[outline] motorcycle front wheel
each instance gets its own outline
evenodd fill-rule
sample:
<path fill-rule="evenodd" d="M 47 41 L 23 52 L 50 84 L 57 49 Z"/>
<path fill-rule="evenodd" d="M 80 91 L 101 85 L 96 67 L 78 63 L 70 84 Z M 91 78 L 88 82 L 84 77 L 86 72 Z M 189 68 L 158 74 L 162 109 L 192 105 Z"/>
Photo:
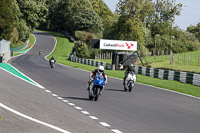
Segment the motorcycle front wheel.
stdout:
<path fill-rule="evenodd" d="M 133 87 L 133 83 L 131 81 L 129 84 L 129 92 L 131 92 Z"/>
<path fill-rule="evenodd" d="M 96 88 L 94 92 L 95 98 L 94 96 L 94 101 L 97 101 L 99 97 L 100 92 L 100 88 Z"/>

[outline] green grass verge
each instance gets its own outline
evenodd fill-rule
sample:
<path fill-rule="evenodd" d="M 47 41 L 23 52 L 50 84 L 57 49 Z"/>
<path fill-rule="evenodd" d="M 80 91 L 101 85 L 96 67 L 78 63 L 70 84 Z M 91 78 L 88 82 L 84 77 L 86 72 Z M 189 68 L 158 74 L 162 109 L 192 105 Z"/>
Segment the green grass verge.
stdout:
<path fill-rule="evenodd" d="M 2 117 L 0 115 L 0 120 L 2 120 Z"/>
<path fill-rule="evenodd" d="M 29 48 L 34 44 L 35 40 L 34 36 L 32 35 L 34 34 L 30 34 L 29 40 L 29 44 L 30 44 L 28 48 Z"/>
<path fill-rule="evenodd" d="M 30 34 L 29 39 L 29 44 L 27 48 L 26 46 L 26 50 L 22 50 L 17 51 L 13 52 L 13 56 L 15 56 L 19 55 L 24 52 L 26 52 L 27 49 L 28 50 L 31 46 L 32 48 L 33 43 L 34 45 L 35 39 L 33 35 L 34 34 Z M 17 53 L 15 52 L 19 52 L 22 51 L 21 53 Z M 24 44 L 23 43 L 23 45 L 24 45 Z"/>
<path fill-rule="evenodd" d="M 200 97 L 200 87 L 189 84 L 185 84 L 175 81 L 171 81 L 159 79 L 154 78 L 138 74 L 137 82 L 140 83 L 151 85 L 179 92 L 187 94 L 194 96 Z M 82 69 L 90 71 L 94 70 L 96 67 L 78 63 L 70 62 L 72 61 L 67 60 L 67 56 L 71 51 L 74 45 L 74 44 L 69 42 L 65 37 L 62 37 L 61 33 L 57 33 L 51 32 L 52 33 L 51 34 L 55 36 L 57 40 L 57 45 L 55 50 L 48 58 L 52 56 L 54 56 L 57 61 L 58 62 L 62 64 L 76 68 Z M 107 75 L 109 76 L 116 77 L 122 79 L 124 76 L 124 71 L 118 71 L 106 70 Z M 118 81 L 121 82 L 122 84 L 122 81 Z M 46 32 L 49 33 L 50 33 L 50 32 Z M 109 80 L 108 81 L 109 83 Z"/>

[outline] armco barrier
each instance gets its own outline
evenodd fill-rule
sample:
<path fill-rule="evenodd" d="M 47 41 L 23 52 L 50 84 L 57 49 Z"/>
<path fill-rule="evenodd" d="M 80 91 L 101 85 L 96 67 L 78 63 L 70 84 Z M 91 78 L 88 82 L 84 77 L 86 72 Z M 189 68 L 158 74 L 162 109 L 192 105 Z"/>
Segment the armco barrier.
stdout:
<path fill-rule="evenodd" d="M 98 67 L 97 66 L 102 65 L 106 68 L 104 69 L 111 70 L 112 70 L 112 65 L 108 63 L 96 61 L 90 59 L 86 59 L 77 57 L 72 57 L 70 55 L 68 59 L 73 62 L 80 63 L 88 65 L 94 66 Z"/>
<path fill-rule="evenodd" d="M 135 66 L 135 71 L 137 74 L 141 74 L 143 75 L 152 77 L 161 79 L 172 80 L 179 81 L 179 82 L 192 84 L 198 86 L 200 86 L 200 74 L 197 74 L 189 72 L 174 71 L 170 70 L 161 69 L 147 68 L 148 67 Z"/>
<path fill-rule="evenodd" d="M 161 79 L 172 80 L 179 81 L 179 82 L 192 84 L 198 86 L 200 86 L 200 74 L 197 74 L 189 72 L 173 71 L 172 70 L 158 69 L 143 67 L 139 66 L 135 66 L 135 71 L 137 74 L 141 74 L 143 75 L 152 77 Z M 108 70 L 112 70 L 112 65 L 108 63 L 95 61 L 94 60 L 81 58 L 75 57 L 69 57 L 69 60 L 73 62 L 79 62 L 80 64 L 79 60 L 83 60 L 82 61 L 81 63 L 93 66 L 97 66 L 102 65 Z"/>

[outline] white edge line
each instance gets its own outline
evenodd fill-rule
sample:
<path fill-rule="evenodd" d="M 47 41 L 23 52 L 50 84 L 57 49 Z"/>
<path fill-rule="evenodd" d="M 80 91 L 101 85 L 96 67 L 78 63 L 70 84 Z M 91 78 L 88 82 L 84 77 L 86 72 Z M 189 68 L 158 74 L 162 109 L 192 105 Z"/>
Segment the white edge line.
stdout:
<path fill-rule="evenodd" d="M 53 94 L 52 95 L 52 96 L 57 97 L 59 95 Z"/>
<path fill-rule="evenodd" d="M 124 133 L 116 129 L 112 129 L 110 130 L 116 133 Z"/>
<path fill-rule="evenodd" d="M 100 124 L 106 127 L 112 127 L 110 125 L 104 122 L 99 122 Z"/>
<path fill-rule="evenodd" d="M 57 99 L 62 100 L 64 98 L 60 97 L 57 97 Z"/>
<path fill-rule="evenodd" d="M 64 100 L 62 100 L 63 102 L 68 103 L 70 101 Z"/>
<path fill-rule="evenodd" d="M 5 109 L 13 113 L 15 113 L 15 114 L 27 119 L 32 121 L 46 126 L 61 132 L 64 133 L 72 133 L 70 132 L 60 128 L 47 123 L 41 121 L 26 115 L 19 112 L 8 107 L 1 103 L 0 102 L 0 106 Z"/>
<path fill-rule="evenodd" d="M 75 104 L 73 103 L 68 103 L 68 105 L 75 106 Z"/>
<path fill-rule="evenodd" d="M 78 110 L 82 110 L 82 108 L 80 107 L 73 107 Z"/>
<path fill-rule="evenodd" d="M 88 114 L 90 113 L 86 111 L 81 111 L 82 113 L 87 115 Z"/>
<path fill-rule="evenodd" d="M 98 120 L 98 118 L 94 116 L 89 116 L 90 118 L 94 120 Z"/>

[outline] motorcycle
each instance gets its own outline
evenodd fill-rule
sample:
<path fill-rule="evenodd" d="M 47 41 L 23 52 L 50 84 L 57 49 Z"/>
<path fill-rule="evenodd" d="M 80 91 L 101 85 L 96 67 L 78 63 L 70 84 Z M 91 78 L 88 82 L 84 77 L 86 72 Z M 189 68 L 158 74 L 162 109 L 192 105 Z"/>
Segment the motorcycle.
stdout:
<path fill-rule="evenodd" d="M 136 82 L 136 74 L 134 72 L 130 72 L 127 77 L 125 81 L 125 85 L 124 90 L 127 91 L 127 89 L 130 93 L 131 92 Z"/>
<path fill-rule="evenodd" d="M 51 68 L 53 68 L 55 63 L 55 61 L 54 60 L 50 60 L 50 64 Z"/>
<path fill-rule="evenodd" d="M 97 73 L 93 82 L 89 81 L 89 99 L 92 100 L 97 101 L 99 97 L 100 94 L 101 96 L 100 92 L 104 89 L 105 84 L 104 77 L 102 74 L 103 73 Z"/>

